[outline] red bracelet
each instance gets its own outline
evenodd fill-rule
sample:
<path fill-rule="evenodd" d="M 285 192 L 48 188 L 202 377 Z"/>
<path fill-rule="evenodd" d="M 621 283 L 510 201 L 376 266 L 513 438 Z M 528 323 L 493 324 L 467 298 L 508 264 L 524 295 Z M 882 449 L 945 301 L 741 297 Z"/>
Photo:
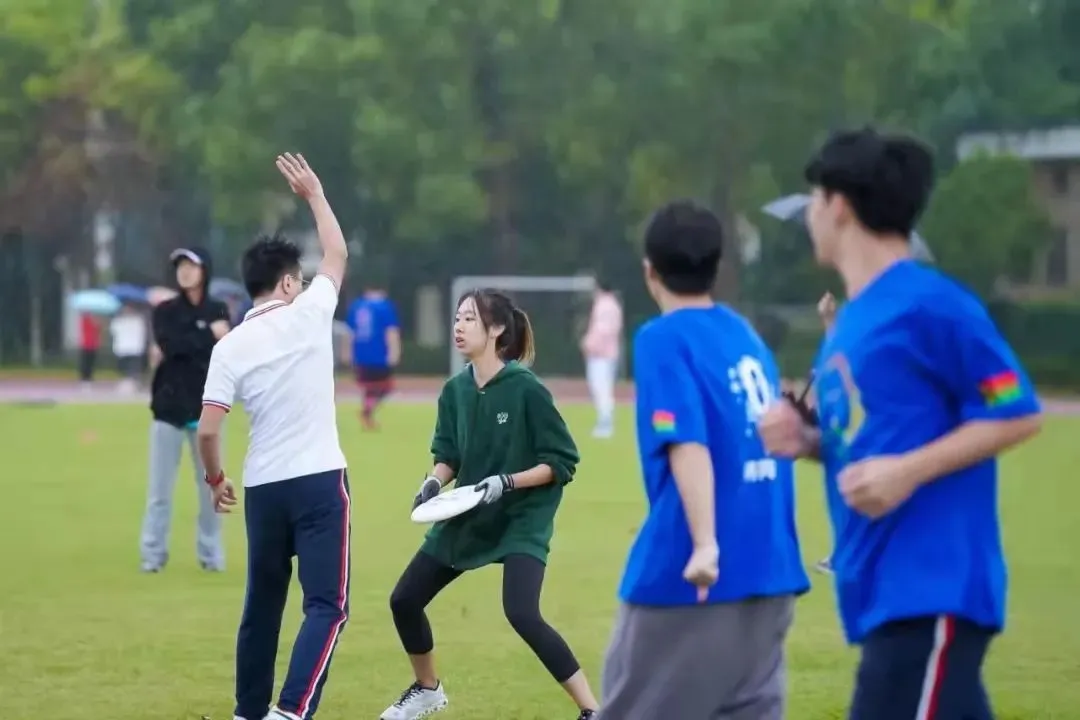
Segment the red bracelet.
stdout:
<path fill-rule="evenodd" d="M 222 483 L 225 479 L 225 474 L 223 470 L 220 470 L 218 474 L 212 477 L 206 474 L 204 477 L 206 484 L 212 488 L 216 487 Z"/>

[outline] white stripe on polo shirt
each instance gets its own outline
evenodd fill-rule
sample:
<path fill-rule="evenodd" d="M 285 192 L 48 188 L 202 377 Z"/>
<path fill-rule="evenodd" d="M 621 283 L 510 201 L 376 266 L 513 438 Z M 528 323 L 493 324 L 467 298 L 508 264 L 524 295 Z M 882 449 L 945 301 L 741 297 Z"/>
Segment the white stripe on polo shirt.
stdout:
<path fill-rule="evenodd" d="M 328 276 L 319 274 L 291 304 L 273 300 L 253 307 L 241 323 L 215 345 L 204 389 L 203 404 L 229 409 L 237 400 L 242 403 L 251 421 L 248 450 L 243 471 L 243 486 L 251 487 L 347 467 L 340 445 L 336 417 L 332 324 L 339 290 Z"/>

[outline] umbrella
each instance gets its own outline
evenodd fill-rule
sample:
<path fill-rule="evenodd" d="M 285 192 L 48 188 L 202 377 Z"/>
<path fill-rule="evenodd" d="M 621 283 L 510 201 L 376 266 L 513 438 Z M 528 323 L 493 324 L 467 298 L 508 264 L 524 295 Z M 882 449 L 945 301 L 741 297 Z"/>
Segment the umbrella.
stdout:
<path fill-rule="evenodd" d="M 146 288 L 127 283 L 109 285 L 105 290 L 123 303 L 131 303 L 144 304 L 148 302 L 147 292 Z"/>
<path fill-rule="evenodd" d="M 209 286 L 209 292 L 211 296 L 220 300 L 235 299 L 240 300 L 244 300 L 248 299 L 248 294 L 243 286 L 238 282 L 227 278 L 217 277 L 211 279 Z"/>
<path fill-rule="evenodd" d="M 167 300 L 174 298 L 178 294 L 176 290 L 164 287 L 157 286 L 149 288 L 146 292 L 146 300 L 151 306 L 155 306 Z"/>
<path fill-rule="evenodd" d="M 121 302 L 106 290 L 93 289 L 74 292 L 69 297 L 69 303 L 72 309 L 78 312 L 99 315 L 111 315 L 117 312 L 121 306 Z"/>
<path fill-rule="evenodd" d="M 351 339 L 352 335 L 352 331 L 348 325 L 344 322 L 335 320 L 332 324 L 332 333 L 335 338 Z"/>
<path fill-rule="evenodd" d="M 761 208 L 763 212 L 782 221 L 796 221 L 805 224 L 805 213 L 812 199 L 808 194 L 798 193 L 779 198 L 768 203 Z M 918 259 L 933 263 L 934 257 L 924 238 L 916 232 L 912 231 L 910 238 L 913 256 Z"/>

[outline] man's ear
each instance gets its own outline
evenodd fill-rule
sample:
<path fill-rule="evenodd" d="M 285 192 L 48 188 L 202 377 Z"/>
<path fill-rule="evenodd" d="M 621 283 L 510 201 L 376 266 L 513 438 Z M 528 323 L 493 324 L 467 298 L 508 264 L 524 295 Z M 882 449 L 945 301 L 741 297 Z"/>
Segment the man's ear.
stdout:
<path fill-rule="evenodd" d="M 832 215 L 834 223 L 838 226 L 844 225 L 850 222 L 854 217 L 853 209 L 847 197 L 840 193 L 833 192 L 826 194 L 826 199 L 828 210 Z"/>

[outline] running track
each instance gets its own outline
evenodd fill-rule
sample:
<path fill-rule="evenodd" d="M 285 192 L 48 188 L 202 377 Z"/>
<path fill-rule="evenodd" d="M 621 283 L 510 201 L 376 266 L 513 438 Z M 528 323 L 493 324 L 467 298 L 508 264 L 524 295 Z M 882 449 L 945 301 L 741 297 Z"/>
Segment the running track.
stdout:
<path fill-rule="evenodd" d="M 99 381 L 91 389 L 84 389 L 75 381 L 33 379 L 17 380 L 0 380 L 0 404 L 109 403 L 147 404 L 148 398 L 145 394 L 125 395 L 117 392 L 113 381 Z M 397 378 L 395 397 L 398 401 L 427 404 L 435 402 L 444 379 L 432 377 L 410 377 Z M 576 379 L 552 378 L 545 381 L 558 400 L 565 403 L 580 403 L 589 401 L 585 381 Z M 1044 408 L 1048 413 L 1058 415 L 1080 415 L 1080 399 L 1044 399 Z M 338 400 L 353 401 L 359 397 L 352 380 L 338 379 Z M 633 397 L 632 384 L 622 383 L 616 388 L 619 402 L 630 402 Z"/>

